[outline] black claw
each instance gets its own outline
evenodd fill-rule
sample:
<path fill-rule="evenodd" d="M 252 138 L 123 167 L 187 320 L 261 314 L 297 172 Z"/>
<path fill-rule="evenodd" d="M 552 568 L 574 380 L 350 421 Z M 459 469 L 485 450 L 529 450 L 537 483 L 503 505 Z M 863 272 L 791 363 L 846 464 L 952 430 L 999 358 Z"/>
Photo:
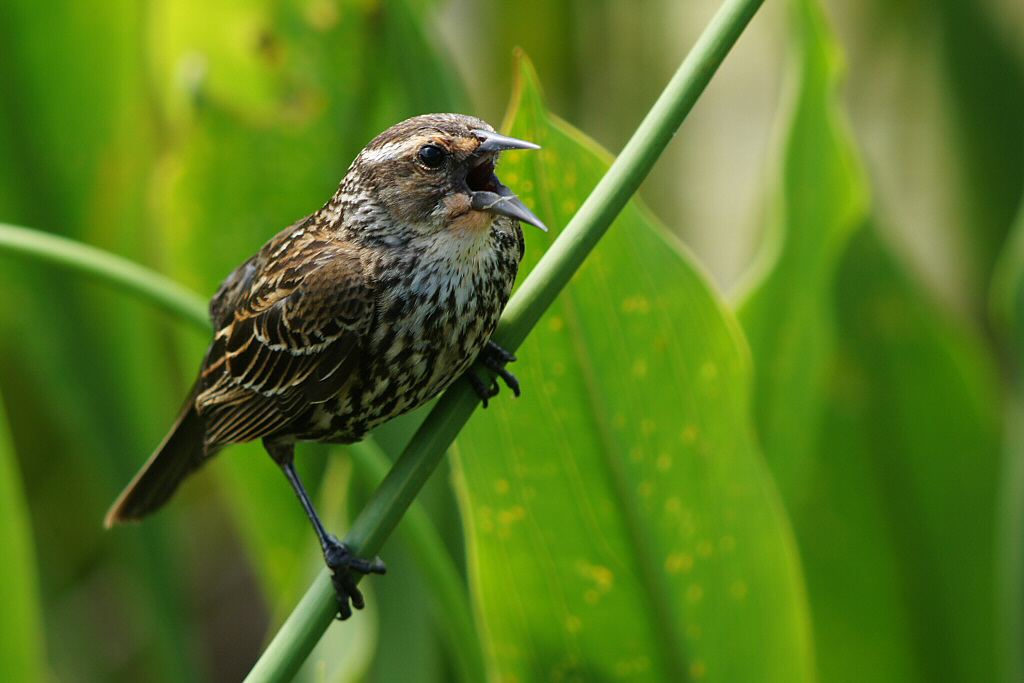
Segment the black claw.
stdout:
<path fill-rule="evenodd" d="M 470 368 L 465 373 L 468 380 L 472 386 L 475 392 L 482 402 L 482 407 L 487 408 L 489 398 L 496 396 L 499 390 L 496 383 L 488 387 L 474 370 Z"/>
<path fill-rule="evenodd" d="M 338 605 L 338 618 L 343 621 L 352 615 L 352 608 L 363 609 L 365 602 L 351 573 L 353 571 L 363 574 L 373 573 L 378 574 L 386 574 L 386 568 L 380 558 L 375 558 L 371 561 L 355 556 L 346 544 L 342 543 L 334 535 L 328 535 L 324 551 L 325 562 L 332 572 L 332 583 L 335 589 Z"/>
<path fill-rule="evenodd" d="M 504 366 L 508 363 L 516 360 L 516 356 L 492 341 L 488 341 L 478 356 L 478 360 L 498 377 L 500 377 L 513 392 L 516 397 L 520 396 L 520 386 L 516 377 Z M 465 372 L 466 377 L 481 401 L 484 408 L 488 407 L 488 400 L 499 393 L 499 387 L 496 380 L 489 385 L 484 382 L 472 367 Z"/>
<path fill-rule="evenodd" d="M 483 353 L 500 359 L 502 363 L 515 362 L 517 359 L 515 355 L 491 340 L 489 340 L 485 346 Z"/>
<path fill-rule="evenodd" d="M 516 356 L 503 348 L 492 341 L 488 341 L 487 344 L 481 354 L 481 358 L 485 365 L 499 376 L 513 392 L 516 397 L 520 396 L 520 386 L 517 379 L 505 366 L 507 363 L 516 361 Z"/>

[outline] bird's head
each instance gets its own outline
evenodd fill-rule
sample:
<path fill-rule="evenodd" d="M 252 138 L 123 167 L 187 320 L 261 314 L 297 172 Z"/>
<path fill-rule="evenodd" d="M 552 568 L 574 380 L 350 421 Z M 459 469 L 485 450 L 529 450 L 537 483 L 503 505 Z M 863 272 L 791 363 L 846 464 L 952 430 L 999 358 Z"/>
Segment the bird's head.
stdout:
<path fill-rule="evenodd" d="M 473 117 L 455 114 L 431 114 L 412 118 L 395 125 L 377 136 L 357 157 L 343 182 L 342 191 L 350 196 L 371 194 L 375 204 L 384 207 L 395 224 L 412 230 L 434 232 L 443 230 L 485 233 L 497 217 L 502 216 L 532 224 L 546 231 L 546 227 L 515 194 L 501 183 L 495 174 L 495 165 L 502 150 L 537 149 L 538 145 L 498 134 L 486 122 Z"/>

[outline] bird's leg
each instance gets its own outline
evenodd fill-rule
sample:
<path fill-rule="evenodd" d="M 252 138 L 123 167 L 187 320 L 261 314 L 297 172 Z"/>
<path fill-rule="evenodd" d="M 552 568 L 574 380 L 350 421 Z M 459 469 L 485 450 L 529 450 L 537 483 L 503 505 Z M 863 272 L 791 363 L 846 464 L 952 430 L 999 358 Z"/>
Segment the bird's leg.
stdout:
<path fill-rule="evenodd" d="M 479 354 L 477 359 L 504 381 L 517 398 L 520 394 L 520 386 L 516 377 L 505 367 L 507 363 L 516 361 L 516 356 L 494 342 L 489 340 Z M 476 393 L 481 400 L 484 408 L 488 406 L 488 399 L 498 394 L 499 388 L 496 380 L 489 386 L 483 382 L 471 367 L 466 371 L 466 375 Z"/>
<path fill-rule="evenodd" d="M 281 468 L 299 499 L 311 522 L 321 544 L 325 561 L 332 574 L 332 581 L 336 594 L 340 619 L 347 619 L 352 613 L 349 603 L 358 610 L 364 608 L 364 599 L 351 572 L 384 574 L 387 569 L 379 557 L 371 561 L 356 556 L 347 545 L 326 531 L 294 467 L 294 442 L 264 439 L 264 446 L 272 458 Z"/>

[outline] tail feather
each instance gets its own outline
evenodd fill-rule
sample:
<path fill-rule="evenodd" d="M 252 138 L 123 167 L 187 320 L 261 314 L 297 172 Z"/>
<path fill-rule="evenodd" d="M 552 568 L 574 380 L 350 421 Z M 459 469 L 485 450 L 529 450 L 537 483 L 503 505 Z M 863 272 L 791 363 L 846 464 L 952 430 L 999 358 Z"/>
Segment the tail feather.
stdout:
<path fill-rule="evenodd" d="M 110 529 L 114 524 L 136 521 L 153 512 L 167 502 L 183 479 L 205 462 L 212 453 L 206 453 L 204 446 L 204 425 L 197 412 L 195 402 L 199 384 L 190 393 L 175 423 L 161 444 L 112 505 L 105 519 L 105 526 Z"/>

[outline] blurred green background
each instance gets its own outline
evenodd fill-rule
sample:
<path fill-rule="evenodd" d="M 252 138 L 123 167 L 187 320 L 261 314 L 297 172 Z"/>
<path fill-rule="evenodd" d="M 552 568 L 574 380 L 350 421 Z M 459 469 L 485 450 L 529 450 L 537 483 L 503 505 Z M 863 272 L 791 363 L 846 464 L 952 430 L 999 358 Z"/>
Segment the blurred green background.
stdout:
<path fill-rule="evenodd" d="M 478 412 L 421 498 L 466 583 L 482 657 L 495 681 L 630 680 L 1015 681 L 1024 679 L 1024 425 L 1020 364 L 1024 347 L 1024 9 L 1013 1 L 767 1 L 640 190 L 647 208 L 632 205 L 519 355 L 524 396 Z M 719 5 L 719 1 L 541 1 L 49 2 L 0 2 L 0 220 L 69 237 L 140 262 L 209 297 L 224 276 L 278 230 L 324 204 L 357 151 L 379 130 L 426 111 L 463 111 L 500 125 L 513 100 L 512 131 L 546 147 L 532 159 L 507 157 L 498 173 L 558 232 L 609 162 L 603 148 L 620 149 Z M 320 563 L 312 533 L 284 480 L 257 445 L 234 446 L 185 485 L 168 508 L 137 528 L 102 530 L 104 510 L 165 433 L 209 340 L 205 331 L 126 294 L 36 261 L 0 252 L 0 539 L 0 680 L 135 681 L 240 680 L 307 585 Z M 431 582 L 400 530 L 382 551 L 390 575 L 367 581 L 368 610 L 332 628 L 300 676 L 305 680 L 450 680 L 461 674 Z M 342 450 L 307 446 L 298 459 L 340 531 L 367 491 Z M 390 454 L 406 439 L 415 416 L 378 434 Z M 527 231 L 528 270 L 553 237 Z M 518 45 L 531 62 L 512 63 Z"/>

